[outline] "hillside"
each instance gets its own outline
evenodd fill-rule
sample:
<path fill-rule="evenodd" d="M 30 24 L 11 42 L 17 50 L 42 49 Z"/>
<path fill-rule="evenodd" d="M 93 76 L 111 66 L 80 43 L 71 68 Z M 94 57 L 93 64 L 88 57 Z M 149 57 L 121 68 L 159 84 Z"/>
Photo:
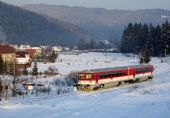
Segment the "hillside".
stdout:
<path fill-rule="evenodd" d="M 155 25 L 155 24 L 159 24 L 165 21 L 165 17 L 170 15 L 170 11 L 166 10 L 158 9 L 137 10 L 133 11 L 127 10 L 109 10 L 101 8 L 94 8 L 74 7 L 63 6 L 47 5 L 40 4 L 38 5 L 25 5 L 24 8 L 33 11 L 37 13 L 46 15 L 51 17 L 60 19 L 65 21 L 76 25 L 87 30 L 91 36 L 95 37 L 98 39 L 108 39 L 112 40 L 116 39 L 120 39 L 123 30 L 126 25 L 130 22 L 134 23 L 137 22 L 147 23 L 149 24 L 151 23 Z M 170 16 L 166 18 L 170 19 Z"/>
<path fill-rule="evenodd" d="M 47 17 L 28 11 L 18 7 L 6 4 L 7 3 L 0 2 L 0 42 L 6 42 L 15 44 L 19 44 L 44 45 L 57 45 L 55 44 L 66 45 L 68 46 L 76 44 L 80 38 L 85 36 L 83 32 L 81 31 L 79 27 L 76 26 L 60 20 Z"/>

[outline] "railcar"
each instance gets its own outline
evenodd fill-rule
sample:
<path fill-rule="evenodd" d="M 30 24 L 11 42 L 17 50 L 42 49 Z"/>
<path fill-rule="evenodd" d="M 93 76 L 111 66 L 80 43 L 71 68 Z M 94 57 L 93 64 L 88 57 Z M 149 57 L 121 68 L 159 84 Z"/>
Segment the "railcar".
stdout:
<path fill-rule="evenodd" d="M 108 88 L 120 85 L 122 83 L 126 82 L 131 83 L 139 81 L 144 81 L 150 79 L 152 79 L 153 75 L 153 71 L 154 69 L 152 65 L 134 65 L 132 66 L 117 67 L 113 68 L 103 68 L 99 69 L 85 70 L 78 73 L 78 78 L 79 80 L 77 85 L 76 85 L 78 90 L 92 90 L 102 88 Z"/>

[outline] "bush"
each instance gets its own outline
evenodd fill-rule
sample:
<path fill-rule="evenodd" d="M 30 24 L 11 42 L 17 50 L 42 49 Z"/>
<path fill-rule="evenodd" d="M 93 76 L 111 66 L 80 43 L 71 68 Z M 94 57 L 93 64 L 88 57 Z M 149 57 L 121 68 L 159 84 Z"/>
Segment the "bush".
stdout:
<path fill-rule="evenodd" d="M 78 72 L 76 72 L 72 71 L 72 73 L 71 71 L 65 79 L 68 86 L 72 86 L 78 83 Z"/>
<path fill-rule="evenodd" d="M 45 72 L 46 75 L 52 75 L 50 76 L 54 75 L 58 75 L 59 74 L 58 69 L 54 66 L 49 66 L 48 70 L 46 71 Z"/>

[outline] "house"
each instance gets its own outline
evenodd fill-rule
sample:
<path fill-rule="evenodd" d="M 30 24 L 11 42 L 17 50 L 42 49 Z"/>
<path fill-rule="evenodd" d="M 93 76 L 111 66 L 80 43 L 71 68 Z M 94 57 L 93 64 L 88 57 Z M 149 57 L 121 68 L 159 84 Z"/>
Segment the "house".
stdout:
<path fill-rule="evenodd" d="M 4 62 L 8 64 L 16 62 L 15 61 L 16 57 L 16 53 L 14 48 L 9 45 L 4 44 L 0 44 L 0 54 L 2 57 Z"/>
<path fill-rule="evenodd" d="M 36 51 L 35 49 L 26 49 L 25 52 L 29 54 L 31 58 L 35 58 L 37 56 Z"/>
<path fill-rule="evenodd" d="M 42 49 L 39 47 L 32 47 L 30 48 L 35 50 L 35 52 L 36 56 L 40 56 L 42 53 Z"/>
<path fill-rule="evenodd" d="M 63 47 L 63 50 L 66 51 L 70 51 L 70 48 L 68 47 Z"/>
<path fill-rule="evenodd" d="M 29 45 L 21 45 L 19 49 L 21 51 L 25 51 L 30 54 L 31 57 L 33 58 L 39 56 L 41 56 L 42 50 L 40 47 L 32 47 Z"/>
<path fill-rule="evenodd" d="M 64 49 L 60 46 L 53 46 L 52 49 L 54 52 L 60 52 Z"/>
<path fill-rule="evenodd" d="M 18 68 L 32 67 L 31 66 L 32 60 L 30 56 L 30 54 L 29 54 L 24 51 L 20 51 L 16 53 L 16 64 Z"/>

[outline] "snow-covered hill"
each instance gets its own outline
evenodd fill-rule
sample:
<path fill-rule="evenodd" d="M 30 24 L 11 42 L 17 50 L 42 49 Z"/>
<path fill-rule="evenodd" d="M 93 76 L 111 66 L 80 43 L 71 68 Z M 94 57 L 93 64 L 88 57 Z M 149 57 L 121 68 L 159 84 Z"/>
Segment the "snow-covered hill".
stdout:
<path fill-rule="evenodd" d="M 70 95 L 62 97 L 57 97 L 45 100 L 21 103 L 16 104 L 13 102 L 1 105 L 0 108 L 0 116 L 3 118 L 9 118 L 13 117 L 20 118 L 28 118 L 32 117 L 41 118 L 94 118 L 169 118 L 170 116 L 170 67 L 169 63 L 161 63 L 160 59 L 156 58 L 153 58 L 151 64 L 153 64 L 155 68 L 154 75 L 153 79 L 145 82 L 127 85 L 109 89 L 105 90 L 96 91 L 89 93 L 80 92 Z M 39 63 L 38 65 L 41 71 L 45 70 L 48 66 L 46 65 L 54 65 L 58 68 L 60 73 L 66 74 L 73 70 L 80 70 L 103 67 L 111 67 L 138 64 L 138 58 L 132 55 L 113 54 L 93 53 L 84 53 L 79 55 L 60 55 L 56 63 L 54 64 L 45 64 Z"/>

